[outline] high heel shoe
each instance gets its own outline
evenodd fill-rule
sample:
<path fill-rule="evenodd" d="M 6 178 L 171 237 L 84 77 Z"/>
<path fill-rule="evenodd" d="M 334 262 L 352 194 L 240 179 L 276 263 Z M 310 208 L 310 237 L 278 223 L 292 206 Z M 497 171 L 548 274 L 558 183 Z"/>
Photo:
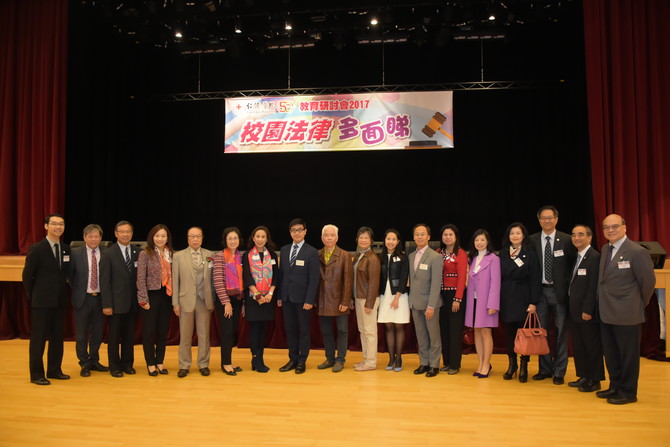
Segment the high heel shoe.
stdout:
<path fill-rule="evenodd" d="M 385 369 L 387 371 L 393 370 L 394 368 L 395 360 L 395 356 L 391 356 L 388 364 Z"/>
<path fill-rule="evenodd" d="M 402 371 L 402 359 L 400 355 L 397 355 L 395 359 L 393 368 L 395 372 L 399 372 Z"/>
<path fill-rule="evenodd" d="M 528 379 L 528 371 L 527 367 L 529 360 L 529 356 L 521 356 L 519 371 L 518 378 L 519 376 L 519 381 L 522 383 L 526 383 Z"/>
<path fill-rule="evenodd" d="M 506 380 L 510 380 L 515 377 L 518 369 L 517 359 L 516 355 L 509 355 L 509 364 L 508 369 L 503 375 L 503 379 Z"/>
<path fill-rule="evenodd" d="M 158 375 L 158 371 L 155 365 L 147 365 L 147 367 L 148 375 L 153 377 Z M 155 368 L 152 372 L 149 368 L 152 366 Z"/>
<path fill-rule="evenodd" d="M 486 378 L 488 378 L 492 370 L 492 366 L 490 364 L 489 367 L 489 371 L 485 374 L 479 373 L 478 376 L 479 379 Z"/>

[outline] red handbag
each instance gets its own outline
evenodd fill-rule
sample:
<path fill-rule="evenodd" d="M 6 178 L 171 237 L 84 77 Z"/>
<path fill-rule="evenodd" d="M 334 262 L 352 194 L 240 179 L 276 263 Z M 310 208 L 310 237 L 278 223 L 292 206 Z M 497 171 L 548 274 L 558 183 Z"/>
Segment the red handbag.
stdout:
<path fill-rule="evenodd" d="M 521 355 L 541 355 L 548 354 L 550 351 L 547 339 L 547 331 L 542 327 L 536 312 L 529 312 L 525 321 L 523 328 L 518 328 L 515 340 L 514 351 Z"/>

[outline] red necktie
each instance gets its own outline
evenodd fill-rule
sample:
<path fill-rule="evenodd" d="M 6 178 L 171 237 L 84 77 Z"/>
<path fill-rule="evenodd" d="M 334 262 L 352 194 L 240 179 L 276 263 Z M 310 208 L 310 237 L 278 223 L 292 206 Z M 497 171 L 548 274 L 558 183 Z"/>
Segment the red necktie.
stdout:
<path fill-rule="evenodd" d="M 90 288 L 93 293 L 97 292 L 98 288 L 98 266 L 96 256 L 96 251 L 92 250 L 91 254 L 90 277 Z"/>

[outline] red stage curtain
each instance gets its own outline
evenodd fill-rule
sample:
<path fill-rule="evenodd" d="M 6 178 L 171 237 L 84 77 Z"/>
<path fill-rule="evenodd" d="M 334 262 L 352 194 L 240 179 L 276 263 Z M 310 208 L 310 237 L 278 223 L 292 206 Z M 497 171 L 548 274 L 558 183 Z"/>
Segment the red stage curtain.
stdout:
<path fill-rule="evenodd" d="M 596 222 L 601 222 L 606 215 L 612 213 L 621 214 L 626 219 L 629 236 L 634 240 L 658 240 L 666 250 L 670 249 L 670 184 L 670 139 L 667 132 L 670 127 L 670 27 L 665 23 L 670 13 L 670 3 L 666 0 L 584 0 L 584 20 L 588 105 L 593 192 Z M 604 242 L 601 231 L 597 231 L 600 243 Z"/>
<path fill-rule="evenodd" d="M 26 253 L 29 246 L 44 237 L 43 218 L 51 212 L 62 212 L 64 207 L 66 87 L 68 0 L 2 0 L 0 4 L 0 208 L 2 212 L 0 224 L 0 254 Z"/>

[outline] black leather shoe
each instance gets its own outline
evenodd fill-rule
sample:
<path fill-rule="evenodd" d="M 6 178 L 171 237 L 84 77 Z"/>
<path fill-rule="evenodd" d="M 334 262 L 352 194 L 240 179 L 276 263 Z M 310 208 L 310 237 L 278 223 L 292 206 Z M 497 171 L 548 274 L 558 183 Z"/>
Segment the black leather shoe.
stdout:
<path fill-rule="evenodd" d="M 614 396 L 617 395 L 617 391 L 612 389 L 606 389 L 608 390 L 604 390 L 596 392 L 596 396 L 599 398 L 609 398 Z"/>
<path fill-rule="evenodd" d="M 208 376 L 210 375 L 210 371 L 208 367 L 203 367 L 205 368 L 200 368 L 199 371 L 202 376 Z"/>
<path fill-rule="evenodd" d="M 634 396 L 630 396 L 628 397 L 619 395 L 615 395 L 615 396 L 610 397 L 606 400 L 609 404 L 620 405 L 632 403 L 637 402 L 637 398 Z"/>
<path fill-rule="evenodd" d="M 429 368 L 429 369 L 426 373 L 426 377 L 434 377 L 439 374 L 439 368 Z"/>
<path fill-rule="evenodd" d="M 47 379 L 43 377 L 42 378 L 31 380 L 31 383 L 33 383 L 37 385 L 50 385 L 50 381 Z"/>
<path fill-rule="evenodd" d="M 553 379 L 553 383 L 556 385 L 563 385 L 564 383 L 564 378 L 562 377 L 554 377 Z"/>
<path fill-rule="evenodd" d="M 177 375 L 179 378 L 183 378 L 187 376 L 189 372 L 189 370 L 185 369 L 179 369 Z"/>
<path fill-rule="evenodd" d="M 237 366 L 235 366 L 234 369 L 235 372 L 241 372 L 244 370 L 241 367 Z"/>
<path fill-rule="evenodd" d="M 84 377 L 88 377 L 91 375 L 90 368 L 87 366 L 83 366 L 80 372 L 80 376 Z"/>
<path fill-rule="evenodd" d="M 119 370 L 111 370 L 110 373 L 112 377 L 119 378 L 123 377 L 123 372 Z"/>
<path fill-rule="evenodd" d="M 123 371 L 126 374 L 131 375 L 136 374 L 136 370 L 135 369 L 131 367 L 126 367 L 128 368 L 124 368 Z"/>
<path fill-rule="evenodd" d="M 63 372 L 58 372 L 60 373 L 51 374 L 47 374 L 47 378 L 61 380 L 66 380 L 70 379 L 70 376 L 62 373 Z"/>
<path fill-rule="evenodd" d="M 90 370 L 95 371 L 104 372 L 108 372 L 109 370 L 109 368 L 103 365 L 98 362 L 96 362 L 89 365 Z"/>
<path fill-rule="evenodd" d="M 291 360 L 290 361 L 280 368 L 279 369 L 280 372 L 287 372 L 291 370 L 296 369 L 297 365 L 297 363 Z"/>
<path fill-rule="evenodd" d="M 554 377 L 553 376 L 549 374 L 539 373 L 532 377 L 532 379 L 537 381 L 547 379 Z"/>
<path fill-rule="evenodd" d="M 588 381 L 578 388 L 578 391 L 583 392 L 593 392 L 597 391 L 601 389 L 601 386 L 599 381 L 590 381 L 591 380 Z"/>
<path fill-rule="evenodd" d="M 578 380 L 570 382 L 568 382 L 568 386 L 578 388 L 584 385 L 588 382 L 588 379 L 584 378 L 579 378 Z"/>
<path fill-rule="evenodd" d="M 168 374 L 168 370 L 165 367 L 161 368 L 160 369 L 157 365 L 157 370 L 159 374 L 163 375 L 167 375 Z"/>
<path fill-rule="evenodd" d="M 335 364 L 335 363 L 336 362 L 327 360 L 317 366 L 317 369 L 321 370 L 324 369 L 332 368 Z"/>
<path fill-rule="evenodd" d="M 298 363 L 295 368 L 295 373 L 297 374 L 301 374 L 305 373 L 306 367 L 307 366 L 303 363 Z"/>
<path fill-rule="evenodd" d="M 415 369 L 413 373 L 416 375 L 418 375 L 426 373 L 429 371 L 430 367 L 426 365 L 421 365 L 416 369 Z"/>
<path fill-rule="evenodd" d="M 158 376 L 158 372 L 155 366 L 153 371 L 149 370 L 149 366 L 147 366 L 147 369 L 148 375 L 153 377 Z"/>
<path fill-rule="evenodd" d="M 223 373 L 230 376 L 236 376 L 237 374 L 236 368 L 230 371 L 228 371 L 224 368 L 222 368 Z"/>

